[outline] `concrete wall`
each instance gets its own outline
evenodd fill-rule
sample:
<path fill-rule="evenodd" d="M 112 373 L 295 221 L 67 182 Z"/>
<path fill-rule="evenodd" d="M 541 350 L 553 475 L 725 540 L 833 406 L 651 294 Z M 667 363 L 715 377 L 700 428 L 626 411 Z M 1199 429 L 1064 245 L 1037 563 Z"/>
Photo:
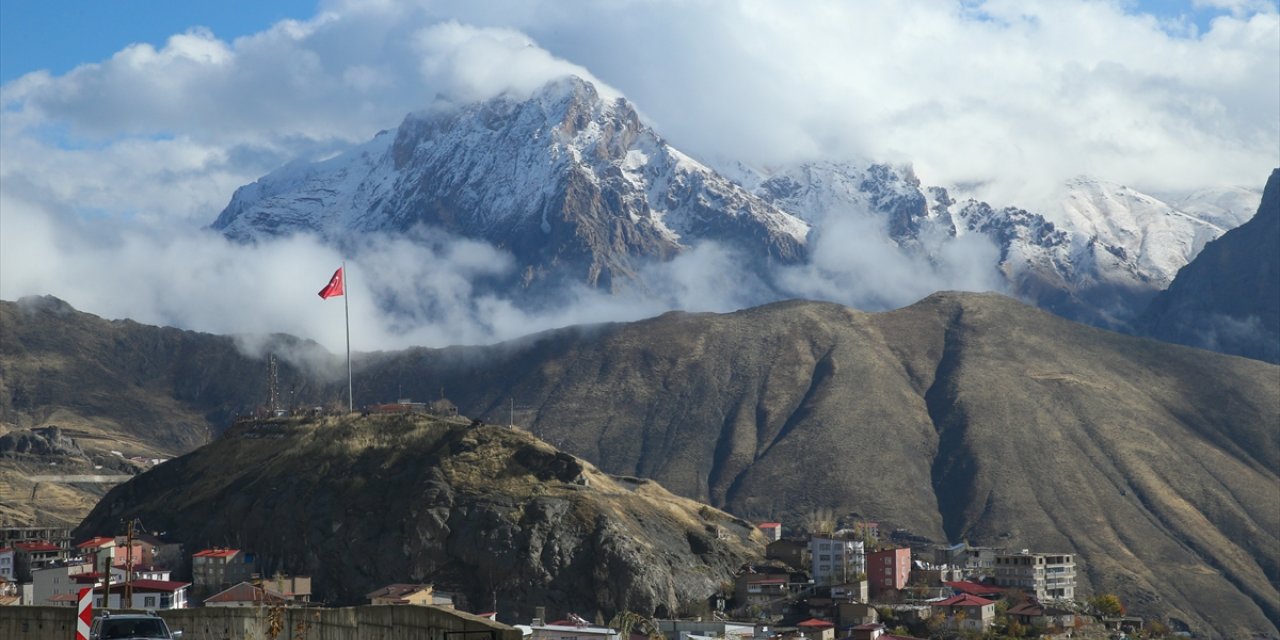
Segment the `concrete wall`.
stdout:
<path fill-rule="evenodd" d="M 329 609 L 205 608 L 160 611 L 172 629 L 182 631 L 185 640 L 522 640 L 519 630 L 465 613 L 428 606 L 392 606 L 388 605 Z M 74 640 L 75 608 L 51 607 L 0 607 L 0 640 Z"/>
<path fill-rule="evenodd" d="M 75 607 L 34 606 L 22 606 L 18 607 L 0 607 L 0 639 L 9 640 L 74 640 L 76 629 L 75 625 L 76 611 Z"/>

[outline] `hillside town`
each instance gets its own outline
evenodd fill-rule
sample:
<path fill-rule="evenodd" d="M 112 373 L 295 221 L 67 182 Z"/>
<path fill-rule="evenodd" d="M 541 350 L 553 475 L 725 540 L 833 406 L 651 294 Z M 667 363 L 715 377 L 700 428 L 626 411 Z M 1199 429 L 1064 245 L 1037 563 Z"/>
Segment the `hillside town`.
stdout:
<path fill-rule="evenodd" d="M 860 519 L 839 523 L 817 518 L 806 527 L 785 535 L 783 522 L 760 522 L 756 526 L 768 541 L 765 561 L 745 566 L 705 603 L 692 605 L 682 619 L 664 619 L 620 611 L 607 622 L 601 612 L 591 621 L 571 611 L 551 612 L 537 606 L 533 618 L 519 621 L 435 584 L 391 583 L 366 594 L 364 604 L 443 607 L 514 625 L 534 640 L 622 640 L 623 636 L 691 640 L 706 638 L 804 640 L 896 640 L 970 638 L 1145 638 L 1187 635 L 1156 621 L 1128 615 L 1113 594 L 1083 598 L 1076 590 L 1079 567 L 1073 554 L 955 544 L 938 545 L 903 530 L 883 531 L 877 522 Z M 94 609 L 162 610 L 207 607 L 305 608 L 329 605 L 314 599 L 310 575 L 264 574 L 253 550 L 217 547 L 190 550 L 159 535 L 129 526 L 125 536 L 102 535 L 74 541 L 69 529 L 56 527 L 11 527 L 0 530 L 0 605 L 75 606 L 79 591 L 92 588 Z"/>

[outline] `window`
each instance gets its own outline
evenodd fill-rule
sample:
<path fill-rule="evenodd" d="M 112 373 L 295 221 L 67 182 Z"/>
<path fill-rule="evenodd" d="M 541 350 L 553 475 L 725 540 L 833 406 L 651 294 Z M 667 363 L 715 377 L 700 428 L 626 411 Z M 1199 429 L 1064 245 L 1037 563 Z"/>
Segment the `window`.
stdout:
<path fill-rule="evenodd" d="M 884 563 L 887 567 L 888 566 L 892 564 L 892 559 L 889 557 L 885 557 L 884 559 Z"/>
<path fill-rule="evenodd" d="M 893 573 L 892 568 L 886 567 L 883 573 L 887 576 L 891 576 Z"/>
<path fill-rule="evenodd" d="M 144 607 L 156 607 L 156 596 L 144 596 Z"/>

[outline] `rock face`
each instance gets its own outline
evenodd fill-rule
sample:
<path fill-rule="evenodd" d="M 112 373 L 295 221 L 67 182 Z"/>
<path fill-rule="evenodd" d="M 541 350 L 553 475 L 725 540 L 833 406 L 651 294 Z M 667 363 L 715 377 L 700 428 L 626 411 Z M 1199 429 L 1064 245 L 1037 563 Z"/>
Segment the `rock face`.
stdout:
<path fill-rule="evenodd" d="M 707 238 L 738 247 L 762 261 L 801 261 L 809 225 L 761 200 L 672 147 L 642 123 L 626 99 L 604 100 L 591 83 L 569 76 L 549 84 L 527 99 L 503 96 L 488 101 L 409 115 L 395 132 L 380 133 L 372 142 L 322 163 L 291 165 L 238 190 L 212 227 L 232 238 L 243 240 L 310 231 L 336 240 L 352 232 L 403 232 L 421 224 L 460 236 L 485 240 L 514 254 L 523 286 L 562 279 L 608 289 L 626 285 L 647 260 L 665 260 Z"/>
<path fill-rule="evenodd" d="M 1208 244 L 1195 260 L 1180 270 L 1168 289 L 1155 298 L 1141 319 L 1140 331 L 1155 338 L 1280 364 L 1280 169 L 1274 169 L 1269 179 L 1256 215 L 1246 223 Z"/>
<path fill-rule="evenodd" d="M 466 412 L 506 420 L 509 401 L 516 405 L 516 422 L 613 473 L 652 477 L 678 493 L 714 504 L 744 517 L 798 522 L 814 509 L 829 508 L 903 526 L 932 539 L 1079 553 L 1082 591 L 1118 591 L 1135 611 L 1181 619 L 1199 630 L 1238 638 L 1250 629 L 1276 633 L 1280 545 L 1280 367 L 1088 328 L 993 294 L 938 294 L 902 310 L 871 315 L 826 303 L 786 302 L 724 315 L 674 313 L 643 322 L 559 331 L 492 348 L 413 350 L 368 363 L 358 379 L 371 397 L 404 391 L 425 398 L 442 388 Z"/>
<path fill-rule="evenodd" d="M 597 610 L 607 617 L 623 610 L 662 616 L 700 610 L 742 564 L 763 556 L 763 539 L 751 524 L 711 508 L 673 495 L 650 480 L 614 477 L 525 433 L 501 427 L 468 427 L 468 420 L 376 415 L 368 417 L 243 422 L 216 442 L 143 475 L 109 493 L 75 533 L 81 536 L 110 529 L 123 517 L 141 517 L 149 526 L 164 528 L 189 548 L 232 543 L 257 552 L 262 569 L 313 574 L 318 600 L 356 604 L 368 592 L 391 582 L 427 582 L 462 595 L 473 608 L 496 606 L 504 619 L 527 618 L 537 604 L 594 617 Z"/>

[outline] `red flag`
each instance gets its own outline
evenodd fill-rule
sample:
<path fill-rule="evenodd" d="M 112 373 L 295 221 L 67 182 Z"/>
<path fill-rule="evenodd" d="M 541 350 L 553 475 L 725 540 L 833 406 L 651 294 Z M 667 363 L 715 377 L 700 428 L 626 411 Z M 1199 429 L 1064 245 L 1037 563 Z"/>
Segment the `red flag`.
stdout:
<path fill-rule="evenodd" d="M 327 299 L 331 297 L 344 295 L 344 270 L 341 266 L 333 275 L 329 282 L 318 294 L 323 299 Z"/>

